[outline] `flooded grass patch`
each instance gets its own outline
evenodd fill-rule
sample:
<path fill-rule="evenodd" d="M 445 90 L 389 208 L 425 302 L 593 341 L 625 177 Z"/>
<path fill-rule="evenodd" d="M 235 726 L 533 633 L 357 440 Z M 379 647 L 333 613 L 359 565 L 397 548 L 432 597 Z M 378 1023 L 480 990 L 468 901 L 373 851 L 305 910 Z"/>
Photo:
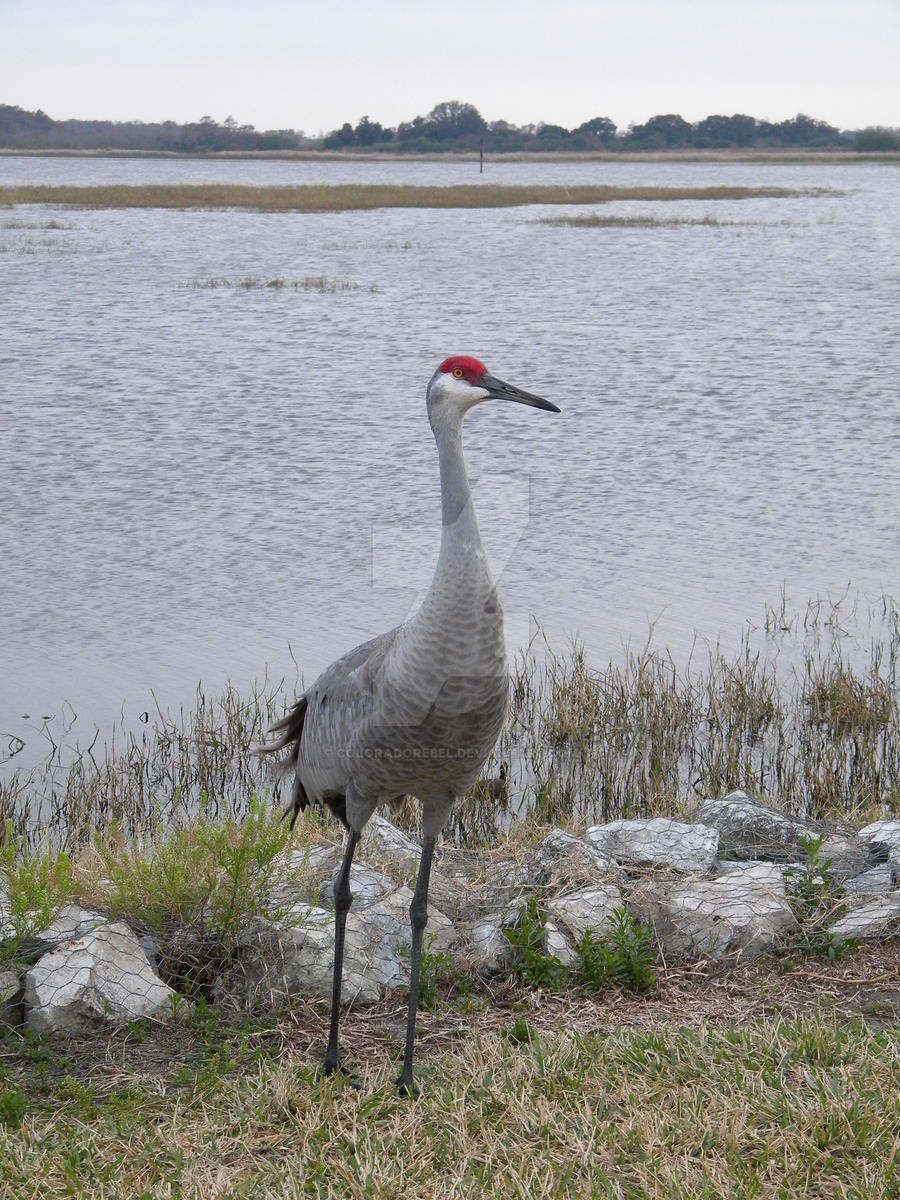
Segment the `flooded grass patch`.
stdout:
<path fill-rule="evenodd" d="M 55 239 L 47 237 L 42 239 L 31 238 L 14 243 L 0 242 L 0 254 L 9 254 L 21 257 L 62 255 L 78 253 L 79 249 L 74 242 Z"/>
<path fill-rule="evenodd" d="M 544 218 L 536 223 L 554 226 L 570 226 L 578 228 L 604 228 L 629 227 L 646 228 L 692 226 L 724 227 L 762 225 L 768 226 L 773 224 L 786 225 L 792 222 L 750 221 L 724 220 L 709 215 L 702 217 L 658 217 L 646 215 L 632 216 L 589 214 L 590 215 Z"/>
<path fill-rule="evenodd" d="M 783 198 L 831 193 L 826 189 L 721 186 L 691 187 L 544 186 L 458 185 L 442 187 L 349 184 L 257 187 L 237 185 L 148 185 L 62 186 L 40 185 L 0 188 L 0 206 L 42 204 L 99 209 L 134 208 L 211 209 L 244 209 L 272 212 L 314 212 L 390 208 L 495 208 L 540 204 L 585 204 L 629 200 L 654 201 L 689 200 L 736 200 L 760 198 Z"/>
<path fill-rule="evenodd" d="M 175 714 L 158 711 L 154 719 L 148 712 L 141 733 L 114 731 L 107 744 L 100 745 L 99 729 L 90 744 L 70 750 L 55 740 L 47 722 L 44 727 L 48 753 L 37 767 L 5 776 L 0 783 L 0 822 L 11 822 L 13 832 L 35 845 L 46 843 L 75 853 L 91 841 L 94 834 L 119 829 L 127 838 L 153 838 L 196 817 L 222 818 L 248 814 L 254 793 L 270 786 L 248 751 L 251 745 L 264 739 L 267 726 L 282 712 L 289 695 L 283 685 L 260 688 L 247 697 L 230 687 L 218 696 L 208 696 L 198 687 L 192 709 Z M 8 749 L 13 758 L 21 747 L 16 742 Z"/>
<path fill-rule="evenodd" d="M 59 221 L 52 219 L 44 221 L 25 221 L 17 219 L 7 219 L 0 222 L 0 228 L 7 229 L 42 230 L 71 230 L 75 228 L 73 224 Z"/>
<path fill-rule="evenodd" d="M 247 290 L 287 290 L 333 294 L 350 291 L 363 290 L 374 293 L 379 290 L 377 283 L 364 285 L 352 280 L 330 278 L 324 275 L 315 275 L 293 280 L 278 277 L 267 279 L 249 276 L 234 280 L 226 277 L 199 278 L 188 281 L 184 286 L 195 289 L 206 290 L 228 289 Z"/>
<path fill-rule="evenodd" d="M 622 817 L 677 815 L 708 796 L 719 796 L 737 788 L 766 797 L 785 810 L 819 819 L 862 819 L 900 808 L 900 613 L 889 597 L 864 614 L 841 602 L 813 603 L 803 612 L 769 609 L 755 638 L 748 628 L 737 653 L 728 656 L 717 646 L 700 643 L 684 667 L 651 643 L 601 667 L 590 665 L 579 645 L 563 655 L 543 644 L 520 656 L 514 672 L 510 719 L 496 751 L 497 758 L 512 764 L 513 796 L 522 796 L 520 812 L 541 823 L 599 822 Z M 461 838 L 473 824 L 486 824 L 487 837 L 499 827 L 489 805 L 472 803 L 456 814 Z"/>

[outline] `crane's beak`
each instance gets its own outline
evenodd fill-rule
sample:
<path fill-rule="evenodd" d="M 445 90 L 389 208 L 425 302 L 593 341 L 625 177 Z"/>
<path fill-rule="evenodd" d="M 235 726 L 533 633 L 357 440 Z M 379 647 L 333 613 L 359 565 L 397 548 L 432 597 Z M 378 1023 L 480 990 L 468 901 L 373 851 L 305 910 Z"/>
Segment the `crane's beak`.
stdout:
<path fill-rule="evenodd" d="M 518 402 L 526 405 L 553 412 L 561 411 L 555 404 L 538 396 L 526 392 L 495 378 L 489 374 L 484 374 L 478 384 L 488 390 L 489 398 L 493 398 Z"/>

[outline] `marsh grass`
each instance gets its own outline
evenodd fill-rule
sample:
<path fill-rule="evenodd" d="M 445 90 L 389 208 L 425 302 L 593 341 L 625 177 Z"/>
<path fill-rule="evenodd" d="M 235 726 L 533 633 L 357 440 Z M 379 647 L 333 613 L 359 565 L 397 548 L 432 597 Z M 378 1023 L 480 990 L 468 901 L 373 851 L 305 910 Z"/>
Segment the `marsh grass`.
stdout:
<path fill-rule="evenodd" d="M 135 208 L 213 209 L 242 209 L 273 212 L 314 212 L 390 208 L 495 208 L 539 204 L 587 204 L 626 200 L 659 201 L 682 200 L 736 200 L 758 198 L 784 198 L 828 193 L 827 189 L 800 190 L 787 188 L 714 186 L 690 188 L 680 187 L 548 186 L 457 185 L 445 187 L 349 184 L 258 187 L 235 185 L 113 185 L 83 187 L 40 185 L 0 188 L 0 206 L 43 204 L 98 209 Z"/>
<path fill-rule="evenodd" d="M 234 280 L 226 277 L 212 277 L 192 279 L 185 286 L 189 288 L 204 290 L 230 289 L 245 290 L 287 290 L 333 294 L 350 291 L 363 290 L 374 293 L 379 290 L 377 283 L 366 285 L 347 279 L 336 279 L 321 275 L 311 275 L 295 280 L 288 280 L 282 277 L 267 279 L 249 276 Z"/>
<path fill-rule="evenodd" d="M 591 214 L 587 215 L 543 218 L 536 223 L 554 226 L 571 226 L 577 228 L 651 228 L 693 226 L 716 227 L 741 227 L 755 225 L 770 225 L 776 223 L 765 221 L 725 220 L 709 215 L 701 217 L 659 217 L 647 215 L 631 216 Z M 791 222 L 783 221 L 776 224 L 788 224 Z"/>
<path fill-rule="evenodd" d="M 676 815 L 703 799 L 741 787 L 795 813 L 823 819 L 866 820 L 900 809 L 900 712 L 898 708 L 900 614 L 891 599 L 861 613 L 845 601 L 813 603 L 804 611 L 767 609 L 761 628 L 745 631 L 739 651 L 729 656 L 719 647 L 699 643 L 685 665 L 651 643 L 600 666 L 590 664 L 579 644 L 559 653 L 538 636 L 513 665 L 508 724 L 480 781 L 454 810 L 446 835 L 453 843 L 470 849 L 537 838 L 552 824 L 574 829 L 618 817 Z M 140 732 L 121 731 L 100 748 L 98 732 L 90 746 L 70 749 L 46 727 L 48 756 L 31 771 L 6 770 L 0 781 L 0 821 L 10 820 L 14 836 L 76 853 L 98 833 L 116 828 L 127 838 L 152 837 L 195 816 L 222 819 L 247 815 L 254 794 L 281 804 L 279 781 L 248 751 L 296 694 L 297 686 L 280 683 L 243 697 L 232 688 L 212 698 L 199 689 L 190 711 L 149 714 Z M 400 811 L 400 823 L 415 830 L 419 807 L 411 801 Z"/>
<path fill-rule="evenodd" d="M 603 821 L 620 817 L 678 814 L 702 799 L 738 788 L 766 796 L 786 810 L 823 819 L 859 819 L 894 811 L 900 804 L 900 714 L 898 710 L 898 671 L 900 667 L 900 613 L 887 597 L 865 615 L 843 602 L 814 603 L 800 613 L 768 610 L 762 631 L 745 630 L 738 653 L 727 656 L 720 647 L 699 643 L 685 666 L 649 643 L 601 667 L 591 666 L 579 644 L 561 655 L 539 637 L 514 665 L 509 723 L 494 753 L 511 764 L 510 810 L 550 824 Z M 483 829 L 490 816 L 474 792 L 455 817 L 461 839 L 470 825 Z M 502 834 L 505 822 L 493 805 L 494 837 Z"/>
<path fill-rule="evenodd" d="M 7 229 L 36 230 L 49 230 L 53 231 L 64 230 L 71 230 L 75 228 L 73 224 L 52 219 L 41 221 L 25 221 L 17 219 L 4 219 L 0 224 L 0 228 Z"/>
<path fill-rule="evenodd" d="M 48 1060 L 46 1043 L 8 1040 L 0 1064 L 0 1196 L 5 1200 L 44 1200 L 46 1196 L 179 1197 L 183 1200 L 402 1197 L 457 1200 L 483 1195 L 539 1200 L 590 1197 L 703 1200 L 840 1196 L 860 1200 L 897 1195 L 900 1107 L 900 1036 L 894 1026 L 879 1032 L 836 1014 L 751 1020 L 737 1028 L 713 1020 L 700 1026 L 550 1031 L 530 1015 L 507 1018 L 506 1027 L 473 1031 L 436 1051 L 424 1048 L 418 1059 L 423 1094 L 415 1100 L 399 1100 L 391 1083 L 396 1069 L 382 1052 L 367 1068 L 358 1092 L 336 1076 L 321 1081 L 291 1027 L 197 1021 L 179 1040 L 152 1032 L 113 1040 L 106 1054 Z"/>
<path fill-rule="evenodd" d="M 0 820 L 11 820 L 14 833 L 33 843 L 79 852 L 97 834 L 117 830 L 126 838 L 153 838 L 193 817 L 223 818 L 248 814 L 258 783 L 268 783 L 249 752 L 250 745 L 264 740 L 266 728 L 282 712 L 286 698 L 284 684 L 260 686 L 247 697 L 229 686 L 221 695 L 209 697 L 198 687 L 194 705 L 188 712 L 145 714 L 141 731 L 113 732 L 109 742 L 100 749 L 98 730 L 89 746 L 69 749 L 62 738 L 56 742 L 47 724 L 48 755 L 35 769 L 13 772 L 0 782 Z"/>

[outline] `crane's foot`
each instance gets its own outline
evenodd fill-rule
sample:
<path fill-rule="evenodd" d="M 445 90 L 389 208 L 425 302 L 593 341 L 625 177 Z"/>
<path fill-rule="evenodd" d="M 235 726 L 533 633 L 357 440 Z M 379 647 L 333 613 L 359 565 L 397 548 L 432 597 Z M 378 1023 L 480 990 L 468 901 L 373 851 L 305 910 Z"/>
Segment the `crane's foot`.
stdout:
<path fill-rule="evenodd" d="M 420 1090 L 413 1081 L 411 1074 L 407 1075 L 405 1072 L 400 1075 L 396 1081 L 396 1085 L 399 1095 L 414 1098 L 420 1096 Z"/>
<path fill-rule="evenodd" d="M 361 1085 L 359 1078 L 349 1069 L 339 1062 L 331 1062 L 326 1059 L 321 1066 L 319 1074 L 319 1078 L 325 1078 L 334 1074 L 338 1074 L 347 1081 L 348 1084 L 358 1090 Z"/>

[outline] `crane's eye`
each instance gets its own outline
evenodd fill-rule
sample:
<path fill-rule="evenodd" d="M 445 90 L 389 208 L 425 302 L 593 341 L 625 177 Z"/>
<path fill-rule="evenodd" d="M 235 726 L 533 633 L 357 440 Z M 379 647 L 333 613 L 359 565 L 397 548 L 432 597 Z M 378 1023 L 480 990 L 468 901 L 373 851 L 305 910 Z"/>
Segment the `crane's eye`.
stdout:
<path fill-rule="evenodd" d="M 461 367 L 457 367 L 452 372 L 454 376 L 459 379 L 463 378 L 465 373 Z"/>

